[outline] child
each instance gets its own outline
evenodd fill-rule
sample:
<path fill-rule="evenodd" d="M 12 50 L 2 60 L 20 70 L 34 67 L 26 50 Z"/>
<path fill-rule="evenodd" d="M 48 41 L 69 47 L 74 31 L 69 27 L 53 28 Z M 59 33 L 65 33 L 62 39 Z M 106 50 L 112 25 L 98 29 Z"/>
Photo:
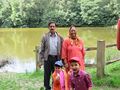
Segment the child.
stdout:
<path fill-rule="evenodd" d="M 56 61 L 55 64 L 55 70 L 53 74 L 52 73 L 53 85 L 53 89 L 51 90 L 68 90 L 67 77 L 67 76 L 66 72 L 62 69 L 63 64 L 61 60 L 60 61 Z"/>
<path fill-rule="evenodd" d="M 79 64 L 80 59 L 78 57 L 74 57 L 70 59 L 70 64 L 72 71 L 72 72 L 70 76 L 70 84 L 71 90 L 92 90 L 92 82 L 90 76 L 84 71 L 80 70 L 80 62 Z"/>

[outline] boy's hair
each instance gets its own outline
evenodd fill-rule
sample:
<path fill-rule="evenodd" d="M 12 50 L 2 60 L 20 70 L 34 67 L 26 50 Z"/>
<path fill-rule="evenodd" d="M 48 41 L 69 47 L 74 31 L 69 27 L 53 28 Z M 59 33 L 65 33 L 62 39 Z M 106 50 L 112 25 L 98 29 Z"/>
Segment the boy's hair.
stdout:
<path fill-rule="evenodd" d="M 75 60 L 71 60 L 70 64 L 71 63 L 76 62 L 77 63 L 79 62 Z"/>
<path fill-rule="evenodd" d="M 78 57 L 72 57 L 69 62 L 71 63 L 74 62 L 78 62 L 76 63 L 80 64 L 80 58 Z"/>
<path fill-rule="evenodd" d="M 71 60 L 70 64 L 73 63 L 78 63 L 80 66 L 80 62 L 73 60 Z"/>

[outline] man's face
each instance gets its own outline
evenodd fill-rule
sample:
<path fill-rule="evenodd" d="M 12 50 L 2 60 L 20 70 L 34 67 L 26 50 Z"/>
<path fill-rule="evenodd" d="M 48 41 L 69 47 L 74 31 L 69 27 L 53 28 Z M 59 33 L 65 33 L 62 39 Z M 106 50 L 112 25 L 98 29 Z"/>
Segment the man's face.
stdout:
<path fill-rule="evenodd" d="M 49 28 L 50 32 L 53 33 L 56 31 L 56 27 L 55 23 L 51 23 L 48 28 Z"/>
<path fill-rule="evenodd" d="M 80 71 L 80 66 L 78 62 L 71 62 L 70 66 L 71 64 L 71 67 L 72 71 L 73 69 L 73 73 L 78 73 L 79 69 Z"/>

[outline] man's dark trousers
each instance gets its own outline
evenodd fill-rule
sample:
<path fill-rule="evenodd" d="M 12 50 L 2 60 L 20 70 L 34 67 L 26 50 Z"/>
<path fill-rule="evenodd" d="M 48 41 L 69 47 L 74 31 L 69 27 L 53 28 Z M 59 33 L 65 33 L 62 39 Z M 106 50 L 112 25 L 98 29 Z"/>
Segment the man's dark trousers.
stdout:
<path fill-rule="evenodd" d="M 54 71 L 54 66 L 55 62 L 59 59 L 58 58 L 57 56 L 50 55 L 49 54 L 48 59 L 47 61 L 44 61 L 44 82 L 45 90 L 51 90 L 50 81 L 50 77 L 51 75 Z"/>

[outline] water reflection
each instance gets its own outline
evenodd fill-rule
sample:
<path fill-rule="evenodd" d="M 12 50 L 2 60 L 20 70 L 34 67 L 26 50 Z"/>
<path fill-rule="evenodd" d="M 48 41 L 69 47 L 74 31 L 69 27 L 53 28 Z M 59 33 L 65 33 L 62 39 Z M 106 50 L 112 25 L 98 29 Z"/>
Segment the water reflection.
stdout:
<path fill-rule="evenodd" d="M 17 59 L 13 59 L 15 60 L 9 60 L 9 63 L 5 63 L 7 64 L 5 65 L 0 68 L 0 72 L 10 72 L 21 73 L 25 73 L 34 72 L 36 69 L 36 62 L 33 60 L 29 60 L 29 62 L 23 62 Z M 88 59 L 90 60 L 86 59 L 85 62 L 87 64 L 96 64 L 95 60 L 93 59 Z M 42 66 L 41 68 L 43 68 Z"/>
<path fill-rule="evenodd" d="M 0 72 L 10 72 L 23 73 L 34 72 L 36 70 L 36 66 L 34 65 L 36 65 L 34 60 L 29 60 L 29 62 L 21 62 L 20 60 L 16 59 L 12 60 L 10 60 L 9 63 L 0 68 Z"/>
<path fill-rule="evenodd" d="M 20 73 L 29 72 L 33 72 L 35 69 L 35 52 L 32 51 L 34 50 L 36 45 L 39 45 L 41 38 L 43 35 L 43 34 L 47 32 L 49 30 L 46 28 L 18 28 L 10 29 L 6 28 L 4 29 L 0 29 L 0 58 L 9 57 L 17 58 L 18 59 L 13 59 L 13 63 L 6 66 L 0 69 L 0 72 L 16 72 Z M 112 28 L 108 27 L 81 27 L 76 29 L 78 29 L 78 35 L 84 40 L 85 46 L 85 47 L 89 47 L 96 46 L 97 42 L 97 40 L 105 40 L 107 45 L 108 44 L 115 43 L 116 41 L 116 30 Z M 90 52 L 86 52 L 86 62 L 90 63 L 93 63 L 96 56 L 96 51 L 88 51 Z M 63 37 L 67 37 L 68 29 L 69 28 L 58 28 L 58 30 L 57 30 Z M 90 62 L 89 61 L 90 59 Z M 23 62 L 24 61 L 26 62 Z"/>

